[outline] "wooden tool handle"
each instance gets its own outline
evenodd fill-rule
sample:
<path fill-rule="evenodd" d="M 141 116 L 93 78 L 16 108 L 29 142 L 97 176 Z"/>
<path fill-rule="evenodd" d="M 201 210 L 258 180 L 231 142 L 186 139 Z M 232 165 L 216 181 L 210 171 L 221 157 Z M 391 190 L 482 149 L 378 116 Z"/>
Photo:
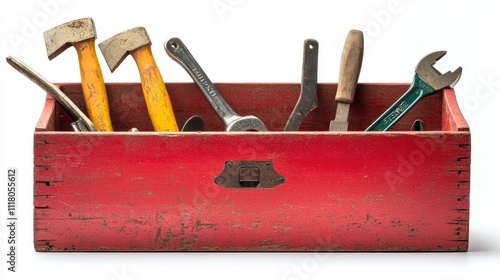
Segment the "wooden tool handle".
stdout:
<path fill-rule="evenodd" d="M 343 50 L 341 60 L 340 73 L 338 83 L 338 87 L 336 95 L 336 102 L 349 103 L 349 104 L 353 103 L 354 97 L 362 63 L 364 46 L 363 31 L 355 30 L 351 30 L 346 39 Z"/>
<path fill-rule="evenodd" d="M 73 45 L 77 51 L 79 62 L 83 93 L 88 114 L 90 119 L 94 124 L 98 131 L 113 131 L 111 120 L 107 94 L 102 73 L 95 49 L 95 39 L 90 39 L 75 43 Z"/>
<path fill-rule="evenodd" d="M 161 74 L 153 57 L 152 54 L 150 45 L 145 45 L 131 52 L 131 54 L 135 60 L 139 69 L 143 92 L 149 115 L 155 131 L 159 131 L 178 132 L 179 130 L 168 93 Z"/>

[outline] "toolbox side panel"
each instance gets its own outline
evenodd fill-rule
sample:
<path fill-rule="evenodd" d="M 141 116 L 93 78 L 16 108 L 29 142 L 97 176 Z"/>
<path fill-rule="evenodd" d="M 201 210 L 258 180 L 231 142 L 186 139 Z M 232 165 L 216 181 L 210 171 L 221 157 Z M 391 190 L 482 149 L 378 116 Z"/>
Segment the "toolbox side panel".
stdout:
<path fill-rule="evenodd" d="M 56 105 L 56 101 L 51 97 L 47 95 L 47 98 L 43 108 L 42 113 L 39 119 L 36 124 L 35 131 L 53 131 L 57 130 L 58 121 L 57 121 L 60 114 L 60 106 Z"/>
<path fill-rule="evenodd" d="M 442 110 L 443 114 L 442 121 L 442 129 L 446 131 L 469 131 L 469 127 L 464 117 L 461 112 L 454 93 L 453 89 L 445 89 L 443 93 L 443 99 Z"/>
<path fill-rule="evenodd" d="M 470 148 L 469 132 L 377 133 L 146 133 L 85 133 L 35 132 L 35 148 L 34 152 L 35 246 L 37 251 L 348 251 L 466 251 L 468 243 Z M 285 183 L 269 189 L 250 188 L 228 189 L 215 184 L 214 180 L 223 170 L 227 160 L 241 161 L 270 160 L 279 174 L 285 177 Z"/>

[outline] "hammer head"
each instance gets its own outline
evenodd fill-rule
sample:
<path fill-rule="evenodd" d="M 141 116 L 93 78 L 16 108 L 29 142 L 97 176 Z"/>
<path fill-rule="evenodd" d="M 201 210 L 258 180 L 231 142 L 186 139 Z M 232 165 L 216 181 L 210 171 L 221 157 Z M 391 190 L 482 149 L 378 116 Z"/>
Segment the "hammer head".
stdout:
<path fill-rule="evenodd" d="M 106 40 L 99 44 L 102 53 L 112 73 L 116 69 L 127 56 L 131 52 L 143 46 L 151 44 L 151 41 L 144 27 L 137 27 L 125 31 L 114 36 Z"/>
<path fill-rule="evenodd" d="M 445 55 L 447 51 L 438 51 L 429 54 L 422 59 L 417 66 L 415 71 L 420 77 L 422 79 L 435 90 L 439 90 L 448 87 L 454 87 L 460 79 L 462 72 L 462 67 L 458 67 L 454 72 L 449 71 L 442 75 L 438 70 L 432 66 Z"/>
<path fill-rule="evenodd" d="M 47 52 L 49 60 L 51 60 L 67 49 L 73 43 L 91 39 L 97 37 L 94 22 L 91 18 L 83 18 L 68 22 L 53 28 L 44 32 L 44 38 L 46 45 Z"/>

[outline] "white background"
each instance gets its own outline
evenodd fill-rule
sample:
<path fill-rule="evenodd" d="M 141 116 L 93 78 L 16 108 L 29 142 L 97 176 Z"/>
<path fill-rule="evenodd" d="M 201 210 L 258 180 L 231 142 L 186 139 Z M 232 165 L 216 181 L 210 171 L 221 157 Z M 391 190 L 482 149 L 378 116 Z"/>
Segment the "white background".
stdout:
<path fill-rule="evenodd" d="M 437 64 L 436 68 L 447 71 L 462 65 L 464 73 L 456 89 L 459 104 L 470 125 L 472 134 L 472 171 L 470 249 L 469 253 L 370 253 L 294 254 L 185 253 L 36 253 L 33 248 L 32 156 L 34 128 L 43 107 L 45 95 L 39 88 L 5 63 L 0 63 L 0 130 L 1 135 L 0 198 L 0 279 L 104 279 L 109 280 L 202 278 L 215 279 L 422 279 L 456 280 L 469 279 L 498 279 L 500 259 L 499 152 L 500 76 L 499 3 L 495 1 L 407 1 L 403 0 L 321 1 L 208 0 L 202 1 L 107 1 L 32 0 L 26 1 L 0 1 L 1 28 L 0 52 L 3 57 L 14 55 L 54 82 L 79 82 L 76 52 L 71 48 L 50 62 L 47 57 L 42 32 L 50 28 L 77 18 L 92 17 L 97 24 L 98 43 L 117 33 L 136 26 L 145 26 L 153 42 L 153 52 L 166 82 L 191 82 L 187 73 L 164 53 L 163 41 L 175 36 L 181 38 L 214 82 L 300 82 L 303 39 L 312 38 L 319 40 L 319 82 L 336 82 L 343 42 L 350 28 L 363 30 L 365 35 L 365 53 L 360 82 L 411 82 L 416 63 L 425 55 L 436 50 L 447 50 L 448 54 Z M 18 261 L 16 274 L 7 271 L 6 188 L 6 173 L 8 167 L 17 167 L 19 175 L 18 202 Z M 140 82 L 134 61 L 129 57 L 112 75 L 98 50 L 106 82 Z"/>

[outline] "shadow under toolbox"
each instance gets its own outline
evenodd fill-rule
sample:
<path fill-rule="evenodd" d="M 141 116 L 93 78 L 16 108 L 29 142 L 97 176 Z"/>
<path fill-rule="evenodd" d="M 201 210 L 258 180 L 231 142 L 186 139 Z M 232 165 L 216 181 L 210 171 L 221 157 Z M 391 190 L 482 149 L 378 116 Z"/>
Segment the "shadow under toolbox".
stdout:
<path fill-rule="evenodd" d="M 329 124 L 335 117 L 336 107 L 335 96 L 337 84 L 318 84 L 319 107 L 308 115 L 297 132 L 282 132 L 299 95 L 300 84 L 215 84 L 226 100 L 240 115 L 255 115 L 265 123 L 270 132 L 224 132 L 224 125 L 194 83 L 167 84 L 178 123 L 182 124 L 192 115 L 202 115 L 206 132 L 157 133 L 152 130 L 140 84 L 106 84 L 115 132 L 71 132 L 71 118 L 49 96 L 34 135 L 34 237 L 36 251 L 466 251 L 468 247 L 471 142 L 469 128 L 460 111 L 451 88 L 423 99 L 388 132 L 363 132 L 369 125 L 408 89 L 408 84 L 358 84 L 355 102 L 349 111 L 349 132 L 328 132 Z M 80 84 L 60 84 L 61 88 L 81 109 L 85 110 Z M 416 118 L 423 121 L 426 131 L 409 131 Z M 132 127 L 138 128 L 141 132 L 127 132 Z"/>

